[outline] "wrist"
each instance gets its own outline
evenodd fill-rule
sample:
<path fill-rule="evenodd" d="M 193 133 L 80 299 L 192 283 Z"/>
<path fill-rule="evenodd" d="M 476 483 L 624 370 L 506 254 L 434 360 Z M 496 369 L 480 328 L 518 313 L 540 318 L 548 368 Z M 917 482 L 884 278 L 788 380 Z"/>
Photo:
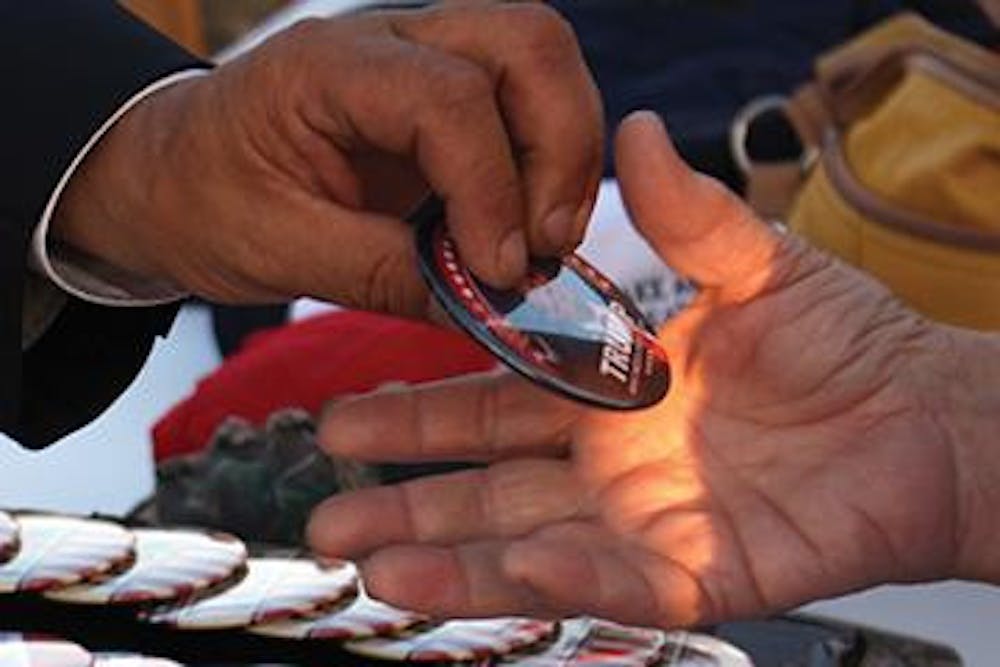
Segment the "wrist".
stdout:
<path fill-rule="evenodd" d="M 950 444 L 955 467 L 957 512 L 954 534 L 955 551 L 954 576 L 965 579 L 1000 583 L 1000 533 L 997 516 L 1000 511 L 1000 335 L 945 328 L 948 352 L 937 357 L 937 387 L 927 387 L 934 395 L 926 402 Z"/>
<path fill-rule="evenodd" d="M 49 235 L 53 242 L 137 277 L 162 280 L 170 278 L 153 250 L 156 231 L 156 218 L 166 213 L 157 196 L 159 175 L 168 167 L 164 164 L 166 149 L 176 121 L 177 97 L 185 95 L 185 89 L 197 83 L 193 78 L 202 74 L 204 70 L 190 70 L 167 78 L 143 91 L 123 106 L 101 129 L 81 152 L 79 164 L 74 165 L 63 190 L 56 195 L 58 203 L 49 224 Z"/>

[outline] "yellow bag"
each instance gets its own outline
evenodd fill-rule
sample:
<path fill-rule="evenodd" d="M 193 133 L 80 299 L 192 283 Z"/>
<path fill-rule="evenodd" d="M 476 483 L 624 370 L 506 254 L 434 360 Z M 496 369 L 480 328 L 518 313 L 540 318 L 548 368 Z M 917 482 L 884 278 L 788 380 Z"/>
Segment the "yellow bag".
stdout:
<path fill-rule="evenodd" d="M 816 80 L 779 105 L 806 149 L 800 162 L 755 164 L 745 155 L 745 134 L 752 117 L 774 106 L 773 100 L 753 105 L 735 126 L 734 149 L 748 176 L 748 199 L 765 215 L 786 218 L 790 227 L 819 246 L 872 273 L 910 305 L 932 318 L 971 328 L 1000 330 L 1000 56 L 938 29 L 914 14 L 902 14 L 885 22 L 817 61 Z"/>

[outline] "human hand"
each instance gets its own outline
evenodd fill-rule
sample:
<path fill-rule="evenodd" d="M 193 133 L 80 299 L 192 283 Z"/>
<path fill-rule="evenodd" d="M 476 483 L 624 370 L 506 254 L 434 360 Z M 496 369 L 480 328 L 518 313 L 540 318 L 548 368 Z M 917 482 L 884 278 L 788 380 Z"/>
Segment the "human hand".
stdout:
<path fill-rule="evenodd" d="M 321 441 L 331 453 L 368 460 L 481 459 L 488 467 L 331 497 L 314 513 L 307 536 L 317 553 L 361 558 L 365 581 L 375 595 L 402 606 L 438 614 L 589 613 L 640 624 L 689 625 L 763 614 L 885 581 L 910 581 L 955 575 L 964 551 L 970 508 L 967 461 L 957 452 L 931 396 L 945 383 L 938 359 L 950 349 L 951 334 L 906 310 L 877 282 L 763 223 L 716 182 L 690 171 L 676 156 L 660 123 L 646 113 L 626 120 L 617 139 L 618 173 L 626 202 L 637 227 L 670 265 L 702 286 L 695 303 L 661 330 L 660 339 L 672 363 L 673 387 L 663 403 L 639 413 L 607 413 L 575 407 L 510 375 L 475 376 L 410 388 L 397 388 L 331 404 L 321 426 Z"/>
<path fill-rule="evenodd" d="M 124 116 L 89 156 L 62 199 L 52 233 L 85 252 L 139 275 L 169 280 L 211 300 L 229 302 L 274 301 L 305 294 L 355 306 L 404 314 L 424 314 L 428 297 L 416 265 L 410 229 L 399 217 L 417 202 L 428 186 L 446 201 L 448 224 L 471 268 L 484 280 L 505 287 L 524 273 L 528 253 L 552 254 L 569 250 L 581 239 L 601 174 L 602 128 L 600 101 L 568 24 L 543 5 L 475 2 L 417 11 L 384 12 L 300 23 L 250 53 L 200 78 L 183 81 L 155 94 Z"/>

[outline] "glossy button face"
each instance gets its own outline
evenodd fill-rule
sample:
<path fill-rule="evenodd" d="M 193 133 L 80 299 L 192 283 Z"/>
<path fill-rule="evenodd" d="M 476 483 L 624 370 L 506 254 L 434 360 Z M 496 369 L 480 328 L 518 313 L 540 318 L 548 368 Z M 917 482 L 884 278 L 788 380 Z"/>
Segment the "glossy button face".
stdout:
<path fill-rule="evenodd" d="M 638 409 L 658 403 L 666 394 L 671 380 L 668 359 L 636 306 L 627 296 L 596 269 L 577 255 L 534 263 L 522 285 L 510 290 L 496 290 L 478 280 L 465 266 L 442 222 L 426 214 L 417 227 L 417 244 L 422 272 L 437 299 L 457 323 L 510 367 L 539 384 L 579 401 L 610 409 Z"/>
<path fill-rule="evenodd" d="M 517 651 L 523 651 L 553 636 L 558 627 L 554 622 L 520 618 L 498 618 L 449 621 L 421 632 L 416 632 L 395 637 L 377 638 L 346 643 L 345 648 L 353 653 L 384 660 L 441 663 L 483 661 Z"/>
<path fill-rule="evenodd" d="M 310 561 L 272 558 L 252 558 L 247 561 L 247 574 L 238 584 L 221 593 L 175 609 L 154 613 L 146 617 L 148 621 L 167 624 L 183 629 L 230 629 L 300 617 L 313 616 L 356 595 L 358 581 L 355 567 L 347 562 L 324 567 Z"/>
<path fill-rule="evenodd" d="M 0 593 L 23 592 L 41 592 L 104 578 L 127 567 L 133 562 L 135 538 L 131 532 L 116 524 L 98 520 L 44 515 L 18 514 L 16 518 L 20 527 L 21 548 L 15 557 L 0 567 Z"/>
<path fill-rule="evenodd" d="M 399 634 L 417 625 L 427 622 L 428 618 L 424 615 L 396 608 L 369 597 L 361 587 L 357 598 L 346 608 L 332 612 L 318 618 L 285 620 L 248 628 L 251 632 L 266 636 L 290 639 L 301 639 L 335 641 L 341 641 Z"/>
<path fill-rule="evenodd" d="M 183 530 L 135 529 L 137 558 L 132 567 L 115 578 L 92 585 L 82 585 L 56 590 L 46 594 L 50 599 L 79 604 L 131 604 L 174 601 L 197 596 L 239 575 L 247 562 L 247 549 L 242 542 L 232 536 Z"/>

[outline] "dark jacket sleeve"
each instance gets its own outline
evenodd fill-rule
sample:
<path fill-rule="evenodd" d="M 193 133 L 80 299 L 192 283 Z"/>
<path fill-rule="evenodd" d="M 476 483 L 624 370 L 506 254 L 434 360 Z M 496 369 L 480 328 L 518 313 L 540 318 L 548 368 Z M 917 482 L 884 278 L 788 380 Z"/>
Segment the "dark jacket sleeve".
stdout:
<path fill-rule="evenodd" d="M 26 354 L 21 354 L 21 310 L 28 239 L 55 185 L 81 147 L 116 109 L 148 84 L 178 70 L 203 64 L 108 0 L 48 0 L 44 2 L 0 2 L 0 79 L 5 89 L 0 107 L 0 430 L 28 446 L 39 447 L 92 419 L 127 385 L 148 352 L 152 338 L 168 329 L 175 307 L 110 309 L 72 300 L 51 329 Z"/>

